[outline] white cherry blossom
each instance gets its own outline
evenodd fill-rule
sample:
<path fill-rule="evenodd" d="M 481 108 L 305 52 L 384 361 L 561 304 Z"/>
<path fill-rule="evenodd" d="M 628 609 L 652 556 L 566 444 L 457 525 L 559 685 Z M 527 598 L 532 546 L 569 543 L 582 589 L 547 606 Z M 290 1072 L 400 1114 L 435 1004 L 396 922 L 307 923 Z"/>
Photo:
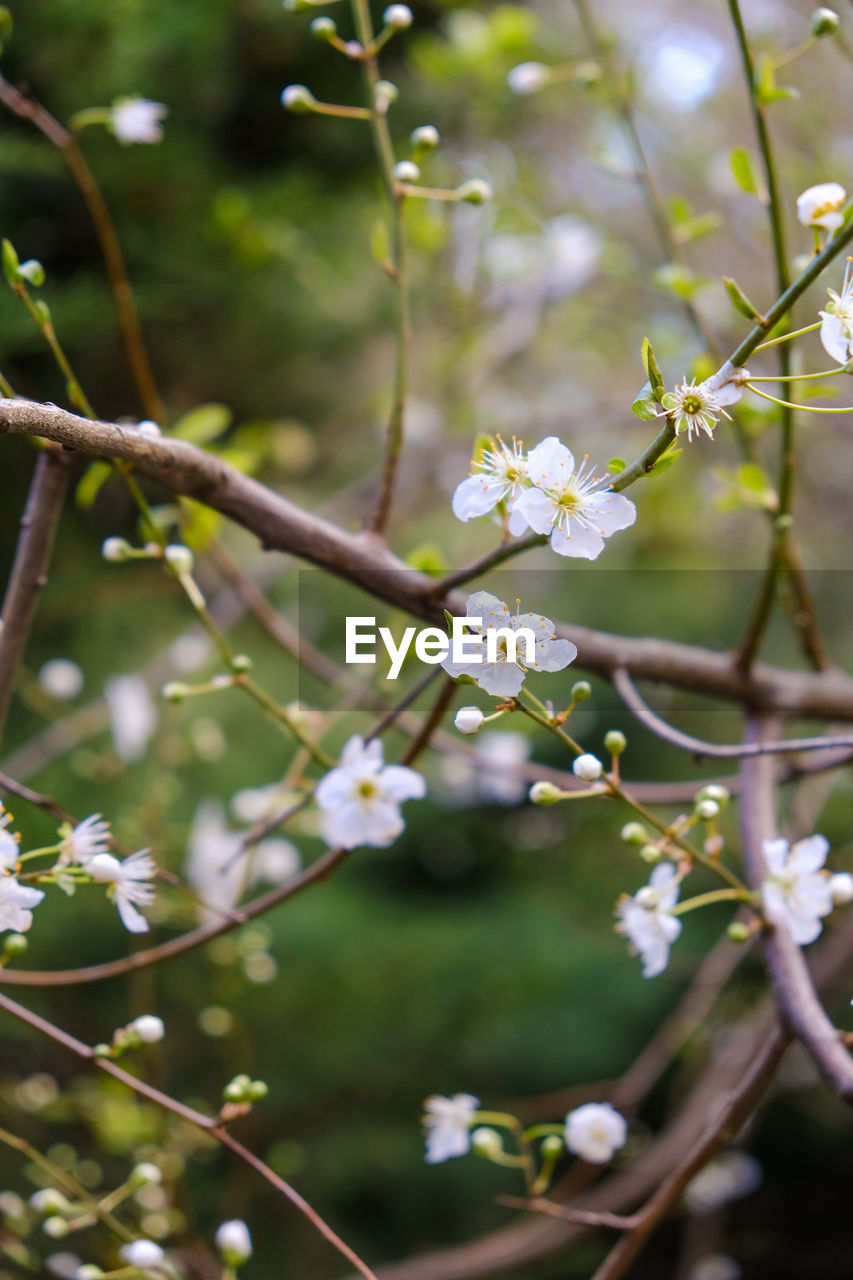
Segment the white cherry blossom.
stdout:
<path fill-rule="evenodd" d="M 587 469 L 586 459 L 576 470 L 573 455 L 556 437 L 548 437 L 528 454 L 527 473 L 532 487 L 521 493 L 513 504 L 509 530 L 517 536 L 527 525 L 538 534 L 550 534 L 551 548 L 561 555 L 595 560 L 603 549 L 605 538 L 634 524 L 637 509 L 629 499 L 606 488 L 606 481 Z"/>
<path fill-rule="evenodd" d="M 639 954 L 643 962 L 643 977 L 654 977 L 664 971 L 668 962 L 670 945 L 681 935 L 682 921 L 670 913 L 679 898 L 680 880 L 673 864 L 664 862 L 654 867 L 648 884 L 632 897 L 623 897 L 616 906 L 619 922 L 616 926 L 617 931 L 625 935 L 635 952 Z"/>
<path fill-rule="evenodd" d="M 104 692 L 108 706 L 115 750 L 124 762 L 129 763 L 137 761 L 144 755 L 148 742 L 156 727 L 157 714 L 145 680 L 140 675 L 123 675 L 106 680 Z"/>
<path fill-rule="evenodd" d="M 339 764 L 322 778 L 315 791 L 315 799 L 321 811 L 321 833 L 330 846 L 351 849 L 361 845 L 388 847 L 406 826 L 399 808 L 405 800 L 423 798 L 426 793 L 426 784 L 421 774 L 405 766 L 384 765 L 382 743 L 376 738 L 366 745 L 360 736 L 354 736 L 346 744 Z"/>
<path fill-rule="evenodd" d="M 164 104 L 139 97 L 124 97 L 114 100 L 111 111 L 111 122 L 113 131 L 118 141 L 126 145 L 137 143 L 151 144 L 159 142 L 163 136 L 162 120 L 169 110 Z"/>
<path fill-rule="evenodd" d="M 750 376 L 749 371 L 727 362 L 715 375 L 701 382 L 684 380 L 663 398 L 663 404 L 673 422 L 677 435 L 686 428 L 689 441 L 702 432 L 711 439 L 720 416 L 731 418 L 724 407 L 738 401 Z"/>
<path fill-rule="evenodd" d="M 627 1124 L 623 1116 L 608 1103 L 587 1103 L 573 1110 L 566 1118 L 565 1133 L 566 1146 L 569 1150 L 589 1163 L 606 1163 L 611 1159 L 615 1151 L 624 1146 L 627 1138 Z"/>
<path fill-rule="evenodd" d="M 821 320 L 820 339 L 824 348 L 831 358 L 842 365 L 853 359 L 853 260 L 848 259 L 840 294 L 830 288 L 828 291 L 830 300 L 825 311 L 820 311 Z"/>
<path fill-rule="evenodd" d="M 797 215 L 801 225 L 822 227 L 831 232 L 840 228 L 844 220 L 843 215 L 840 211 L 846 200 L 847 196 L 845 189 L 838 182 L 829 182 L 815 185 L 803 191 L 797 199 Z"/>
<path fill-rule="evenodd" d="M 472 628 L 465 649 L 481 658 L 480 662 L 469 660 L 455 663 L 450 654 L 440 665 L 454 678 L 463 675 L 469 676 L 487 693 L 504 697 L 514 696 L 520 691 L 528 670 L 550 672 L 565 669 L 577 655 L 577 649 L 570 641 L 557 638 L 553 621 L 545 616 L 532 613 L 511 613 L 505 602 L 485 591 L 478 591 L 469 596 L 466 603 L 466 617 L 482 619 L 480 625 Z M 513 661 L 507 647 L 506 638 L 499 638 L 496 647 L 496 662 L 488 662 L 486 633 L 490 630 L 505 628 L 517 633 L 522 628 L 528 628 L 535 637 L 534 656 L 528 660 L 524 637 L 519 637 Z"/>
<path fill-rule="evenodd" d="M 425 1100 L 423 1122 L 426 1132 L 426 1143 L 427 1149 L 425 1159 L 427 1163 L 437 1163 L 466 1154 L 471 1149 L 470 1131 L 474 1116 L 480 1105 L 479 1099 L 470 1094 L 456 1094 L 452 1098 L 434 1094 Z"/>
<path fill-rule="evenodd" d="M 107 853 L 98 853 L 87 863 L 87 868 L 95 881 L 108 884 L 110 894 L 114 898 L 122 923 L 129 932 L 140 933 L 149 931 L 148 920 L 137 910 L 137 906 L 149 906 L 154 900 L 154 890 L 152 882 L 156 874 L 156 865 L 147 850 L 142 849 L 121 861 Z"/>
<path fill-rule="evenodd" d="M 109 852 L 110 835 L 109 826 L 100 813 L 95 813 L 75 825 L 63 843 L 63 853 L 69 860 L 85 867 L 95 855 Z"/>
<path fill-rule="evenodd" d="M 10 825 L 13 820 L 12 814 L 5 810 L 4 806 L 0 802 L 0 870 L 13 870 L 17 865 L 20 855 L 19 838 L 17 834 L 9 830 Z"/>
<path fill-rule="evenodd" d="M 11 930 L 18 933 L 26 932 L 32 925 L 32 909 L 40 903 L 45 896 L 43 891 L 20 884 L 13 875 L 0 875 L 0 932 Z"/>
<path fill-rule="evenodd" d="M 822 835 L 813 835 L 791 846 L 785 838 L 763 841 L 763 854 L 768 873 L 762 884 L 762 894 L 765 913 L 771 922 L 786 926 L 797 945 L 803 946 L 815 940 L 822 931 L 822 920 L 833 909 L 833 894 L 832 877 L 823 869 L 829 849 L 828 843 Z"/>
<path fill-rule="evenodd" d="M 452 502 L 453 513 L 458 519 L 465 521 L 485 515 L 500 502 L 515 499 L 523 490 L 526 482 L 527 466 L 521 442 L 514 439 L 510 447 L 501 438 L 497 437 L 496 448 L 484 449 L 479 459 L 473 462 L 474 472 L 456 488 Z"/>

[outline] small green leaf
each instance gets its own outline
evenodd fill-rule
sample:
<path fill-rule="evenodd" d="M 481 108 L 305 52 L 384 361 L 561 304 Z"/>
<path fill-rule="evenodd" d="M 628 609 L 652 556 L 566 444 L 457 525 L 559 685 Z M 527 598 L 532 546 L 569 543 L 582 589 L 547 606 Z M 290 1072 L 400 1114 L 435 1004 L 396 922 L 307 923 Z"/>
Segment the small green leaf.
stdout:
<path fill-rule="evenodd" d="M 660 369 L 658 365 L 649 339 L 644 337 L 641 349 L 641 359 L 655 398 L 658 402 L 665 391 L 665 384 Z"/>
<path fill-rule="evenodd" d="M 0 5 L 0 40 L 2 40 L 4 46 L 11 39 L 13 31 L 13 19 L 12 14 L 8 7 L 4 5 Z"/>
<path fill-rule="evenodd" d="M 496 442 L 493 437 L 485 433 L 481 432 L 476 437 L 471 455 L 474 462 L 479 462 L 483 454 L 487 452 L 493 452 L 496 448 Z"/>
<path fill-rule="evenodd" d="M 78 506 L 84 510 L 90 509 L 94 503 L 103 485 L 113 473 L 113 469 L 110 464 L 102 461 L 96 461 L 89 466 L 78 483 L 75 492 L 75 500 Z"/>
<path fill-rule="evenodd" d="M 51 312 L 48 306 L 42 299 L 37 299 L 34 304 L 34 309 L 39 321 L 43 325 L 50 325 L 52 322 Z"/>
<path fill-rule="evenodd" d="M 656 463 L 646 474 L 650 476 L 659 475 L 668 470 L 683 452 L 683 448 L 674 448 L 670 447 L 658 460 Z"/>
<path fill-rule="evenodd" d="M 430 575 L 439 576 L 447 573 L 447 564 L 441 547 L 435 543 L 422 543 L 411 550 L 406 557 L 406 563 L 413 568 Z"/>
<path fill-rule="evenodd" d="M 756 158 L 750 151 L 742 147 L 737 147 L 731 152 L 730 161 L 732 173 L 739 187 L 748 194 L 756 195 L 763 200 L 766 194 L 763 177 Z"/>
<path fill-rule="evenodd" d="M 184 518 L 181 527 L 181 536 L 184 544 L 197 554 L 203 553 L 212 539 L 216 537 L 223 523 L 223 518 L 220 513 L 204 505 L 184 498 L 183 507 Z"/>
<path fill-rule="evenodd" d="M 639 419 L 649 420 L 658 416 L 657 403 L 650 382 L 646 382 L 640 392 L 631 405 L 632 411 Z"/>
<path fill-rule="evenodd" d="M 199 405 L 185 414 L 174 425 L 170 434 L 191 443 L 201 446 L 208 444 L 220 437 L 227 429 L 232 420 L 232 412 L 227 406 L 217 403 Z"/>
<path fill-rule="evenodd" d="M 19 260 L 16 252 L 13 246 L 9 240 L 5 239 L 2 242 L 2 265 L 4 274 L 9 284 L 14 287 L 18 283 L 19 275 Z"/>
<path fill-rule="evenodd" d="M 723 281 L 728 297 L 735 309 L 746 318 L 754 320 L 760 318 L 760 314 L 758 310 L 733 278 L 725 277 Z"/>
<path fill-rule="evenodd" d="M 723 221 L 721 215 L 715 211 L 709 211 L 683 221 L 674 228 L 674 237 L 679 244 L 686 244 L 695 242 L 712 234 L 719 229 Z"/>
<path fill-rule="evenodd" d="M 608 462 L 608 471 L 613 475 L 619 474 L 620 472 L 624 471 L 627 464 L 625 459 L 618 457 L 613 457 Z"/>

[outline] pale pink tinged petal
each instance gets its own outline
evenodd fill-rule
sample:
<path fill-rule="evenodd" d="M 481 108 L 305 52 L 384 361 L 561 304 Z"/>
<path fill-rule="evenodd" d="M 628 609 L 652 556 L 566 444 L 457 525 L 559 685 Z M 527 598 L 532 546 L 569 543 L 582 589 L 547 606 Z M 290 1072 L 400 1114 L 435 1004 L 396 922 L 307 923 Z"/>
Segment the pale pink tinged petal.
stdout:
<path fill-rule="evenodd" d="M 554 527 L 551 538 L 551 547 L 558 554 L 569 557 L 595 560 L 605 547 L 604 538 L 593 529 L 585 528 L 572 519 L 569 524 L 568 530 Z"/>
<path fill-rule="evenodd" d="M 784 873 L 789 850 L 789 842 L 783 838 L 762 841 L 762 850 L 765 863 L 771 874 L 780 875 Z"/>
<path fill-rule="evenodd" d="M 383 793 L 399 803 L 409 799 L 420 799 L 426 795 L 426 782 L 422 775 L 415 770 L 405 766 L 397 765 L 388 765 L 381 774 L 381 785 Z"/>
<path fill-rule="evenodd" d="M 560 488 L 572 474 L 574 470 L 574 459 L 570 451 L 556 437 L 552 436 L 545 439 L 528 454 L 528 476 L 534 486 L 551 489 Z"/>
<path fill-rule="evenodd" d="M 506 603 L 487 591 L 477 591 L 468 597 L 466 604 L 466 616 L 470 618 L 482 618 L 482 628 L 486 629 L 490 626 L 501 626 L 508 625 L 511 619 Z"/>
<path fill-rule="evenodd" d="M 551 530 L 555 514 L 554 504 L 542 490 L 537 488 L 531 488 L 522 493 L 517 500 L 513 515 L 520 513 L 534 532 L 541 534 L 546 534 Z"/>
<path fill-rule="evenodd" d="M 584 513 L 593 523 L 600 533 L 606 536 L 634 525 L 636 518 L 636 507 L 634 503 L 620 494 L 609 491 L 600 491 L 590 495 L 584 507 Z"/>
<path fill-rule="evenodd" d="M 493 480 L 485 475 L 476 474 L 461 482 L 454 492 L 452 503 L 453 514 L 462 522 L 488 514 L 504 496 L 507 490 L 506 482 Z"/>
<path fill-rule="evenodd" d="M 771 921 L 783 919 L 787 913 L 787 906 L 785 897 L 780 886 L 773 881 L 765 880 L 762 886 L 762 894 L 764 909 L 767 916 Z"/>
<path fill-rule="evenodd" d="M 806 915 L 815 916 L 826 916 L 833 910 L 832 882 L 828 874 L 819 873 L 814 875 L 808 875 L 799 880 L 791 895 L 791 902 L 794 909 Z"/>
<path fill-rule="evenodd" d="M 817 834 L 797 842 L 792 848 L 788 861 L 788 869 L 792 871 L 797 875 L 807 875 L 818 870 L 824 866 L 829 850 L 829 842 L 821 835 Z"/>
<path fill-rule="evenodd" d="M 492 695 L 508 697 L 517 695 L 521 690 L 524 679 L 524 673 L 518 665 L 506 663 L 485 665 L 476 677 L 477 682 L 480 688 Z"/>
<path fill-rule="evenodd" d="M 824 348 L 831 358 L 840 364 L 846 364 L 851 354 L 851 345 L 840 319 L 832 313 L 820 312 L 822 319 L 820 334 L 820 340 Z"/>
<path fill-rule="evenodd" d="M 682 930 L 682 921 L 677 917 L 665 914 L 660 914 L 658 918 L 661 932 L 669 945 L 679 937 Z"/>
<path fill-rule="evenodd" d="M 823 928 L 822 920 L 818 917 L 808 916 L 802 916 L 797 912 L 789 910 L 785 913 L 784 922 L 787 926 L 795 943 L 800 946 L 805 946 L 816 940 Z"/>
<path fill-rule="evenodd" d="M 649 978 L 659 976 L 666 968 L 669 956 L 669 948 L 665 940 L 661 935 L 648 941 L 647 945 L 643 947 L 641 954 L 643 965 L 642 973 L 644 977 Z"/>

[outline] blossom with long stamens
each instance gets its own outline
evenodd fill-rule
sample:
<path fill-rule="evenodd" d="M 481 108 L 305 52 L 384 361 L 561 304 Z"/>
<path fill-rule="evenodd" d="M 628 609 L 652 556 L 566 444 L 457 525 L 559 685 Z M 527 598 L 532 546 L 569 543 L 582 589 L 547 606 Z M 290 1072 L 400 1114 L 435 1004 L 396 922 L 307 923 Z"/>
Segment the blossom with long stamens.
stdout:
<path fill-rule="evenodd" d="M 436 1163 L 466 1154 L 470 1149 L 470 1129 L 479 1105 L 479 1099 L 470 1094 L 456 1094 L 452 1098 L 434 1094 L 425 1100 L 423 1122 L 426 1132 L 427 1153 L 425 1158 L 428 1163 Z"/>
<path fill-rule="evenodd" d="M 498 436 L 495 448 L 483 450 L 479 459 L 473 462 L 474 472 L 457 486 L 452 501 L 453 514 L 459 519 L 465 521 L 485 515 L 500 502 L 514 499 L 522 492 L 526 483 L 527 465 L 521 441 L 514 439 L 510 447 Z"/>
<path fill-rule="evenodd" d="M 840 294 L 830 288 L 828 291 L 830 300 L 825 311 L 820 311 L 821 320 L 820 339 L 823 346 L 832 359 L 843 365 L 853 358 L 853 269 L 853 258 L 848 258 L 847 264 Z"/>
<path fill-rule="evenodd" d="M 551 619 L 535 613 L 511 613 L 505 603 L 487 591 L 478 591 L 469 596 L 466 603 L 467 617 L 481 620 L 472 630 L 465 646 L 471 657 L 458 663 L 450 655 L 440 664 L 453 679 L 465 674 L 471 678 L 485 691 L 496 696 L 509 697 L 519 693 L 528 670 L 545 672 L 562 670 L 577 657 L 577 647 L 568 640 L 557 638 L 555 626 Z M 508 651 L 506 634 L 496 640 L 494 662 L 489 660 L 486 635 L 490 630 L 517 633 L 523 628 L 533 633 L 533 653 L 528 655 L 522 637 L 512 651 Z"/>
<path fill-rule="evenodd" d="M 606 487 L 607 476 L 599 477 L 587 467 L 587 458 L 576 468 L 573 454 L 554 436 L 547 438 L 531 451 L 527 460 L 527 474 L 532 487 L 524 490 L 514 502 L 510 522 L 510 531 L 518 535 L 527 525 L 537 533 L 550 535 L 551 549 L 564 556 L 594 559 L 603 551 L 605 538 L 632 525 L 636 518 L 636 507 L 630 500 Z"/>
<path fill-rule="evenodd" d="M 102 817 L 101 813 L 95 813 L 76 824 L 63 841 L 63 858 L 84 866 L 95 856 L 109 851 L 110 839 L 109 825 Z"/>
<path fill-rule="evenodd" d="M 366 745 L 361 737 L 355 735 L 347 742 L 338 765 L 327 773 L 318 783 L 314 795 L 322 814 L 321 833 L 330 846 L 351 849 L 361 845 L 383 848 L 389 846 L 406 826 L 399 808 L 405 800 L 425 797 L 426 786 L 423 776 L 405 765 L 384 765 L 382 743 L 376 737 Z"/>
<path fill-rule="evenodd" d="M 41 902 L 45 895 L 43 891 L 21 885 L 12 875 L 0 875 L 0 932 L 11 930 L 20 933 L 28 930 L 32 923 L 32 909 Z"/>
<path fill-rule="evenodd" d="M 144 916 L 137 910 L 137 906 L 149 906 L 154 900 L 154 890 L 152 882 L 156 874 L 156 864 L 144 848 L 121 861 L 107 853 L 96 854 L 86 865 L 94 880 L 110 885 L 109 894 L 113 896 L 122 922 L 127 930 L 134 933 L 148 932 L 149 925 Z"/>

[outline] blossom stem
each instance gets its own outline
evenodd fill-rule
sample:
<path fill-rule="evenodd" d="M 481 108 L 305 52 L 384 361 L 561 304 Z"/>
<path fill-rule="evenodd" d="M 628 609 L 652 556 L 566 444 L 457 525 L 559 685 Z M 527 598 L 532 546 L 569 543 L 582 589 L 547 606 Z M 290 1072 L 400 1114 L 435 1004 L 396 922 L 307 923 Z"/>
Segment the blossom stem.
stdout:
<path fill-rule="evenodd" d="M 698 908 L 718 902 L 729 901 L 740 901 L 747 902 L 752 901 L 753 896 L 748 889 L 725 888 L 709 891 L 678 903 L 668 910 L 673 915 L 681 915 Z"/>
<path fill-rule="evenodd" d="M 752 385 L 753 380 L 746 384 L 757 395 L 777 404 L 794 409 L 798 409 L 812 413 L 839 414 L 853 412 L 853 406 L 835 407 L 806 406 L 783 400 L 769 394 Z M 781 510 L 781 497 L 780 500 L 780 514 L 784 514 Z"/>
<path fill-rule="evenodd" d="M 264 709 L 271 718 L 288 732 L 308 751 L 313 759 L 325 769 L 332 769 L 336 763 L 321 747 L 306 735 L 299 724 L 291 717 L 287 711 L 258 685 L 244 674 L 235 677 L 234 683 L 236 687 L 243 688 L 255 702 Z"/>
<path fill-rule="evenodd" d="M 795 338 L 816 330 L 821 327 L 821 322 L 819 321 L 799 329 L 787 332 L 765 341 L 757 345 L 754 349 L 755 352 L 787 342 Z"/>
<path fill-rule="evenodd" d="M 391 236 L 391 254 L 390 273 L 395 287 L 396 305 L 395 365 L 391 407 L 387 425 L 384 457 L 378 499 L 368 527 L 374 532 L 383 535 L 389 518 L 397 466 L 403 443 L 409 370 L 409 351 L 411 339 L 411 326 L 406 232 L 404 214 L 405 194 L 394 178 L 394 154 L 386 113 L 377 99 L 376 90 L 380 77 L 368 0 L 351 0 L 356 33 L 364 51 L 362 58 L 370 106 L 364 113 L 370 123 L 389 215 Z"/>
<path fill-rule="evenodd" d="M 754 376 L 750 378 L 749 385 L 756 383 L 809 380 L 834 376 L 846 372 L 846 368 L 844 365 L 825 371 L 800 374 L 791 374 L 784 378 L 780 375 L 772 376 Z"/>
<path fill-rule="evenodd" d="M 438 580 L 430 591 L 430 595 L 442 597 L 449 593 L 452 589 L 480 576 L 508 560 L 533 547 L 547 544 L 549 534 L 534 534 L 512 542 L 504 542 L 501 546 L 490 552 L 468 566 L 453 573 L 442 579 Z"/>

